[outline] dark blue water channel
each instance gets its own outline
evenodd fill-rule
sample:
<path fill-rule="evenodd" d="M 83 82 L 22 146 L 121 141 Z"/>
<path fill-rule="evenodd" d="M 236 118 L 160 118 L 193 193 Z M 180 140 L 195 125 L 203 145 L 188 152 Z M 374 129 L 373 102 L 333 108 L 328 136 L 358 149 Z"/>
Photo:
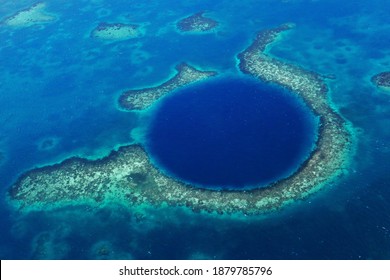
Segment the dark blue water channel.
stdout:
<path fill-rule="evenodd" d="M 168 175 L 203 188 L 230 189 L 245 189 L 264 186 L 288 176 L 299 169 L 315 146 L 318 129 L 318 120 L 302 100 L 295 94 L 281 88 L 249 78 L 224 77 L 214 79 L 183 88 L 174 92 L 159 102 L 152 110 L 152 119 L 147 132 L 145 146 L 155 165 Z"/>

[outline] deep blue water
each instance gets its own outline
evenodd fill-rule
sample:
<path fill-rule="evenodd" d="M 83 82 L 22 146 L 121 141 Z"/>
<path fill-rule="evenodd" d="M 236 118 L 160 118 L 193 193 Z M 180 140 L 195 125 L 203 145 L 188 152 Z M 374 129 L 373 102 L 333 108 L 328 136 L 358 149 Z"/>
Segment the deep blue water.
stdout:
<path fill-rule="evenodd" d="M 47 10 L 58 15 L 58 21 L 49 24 L 18 29 L 0 25 L 0 151 L 4 156 L 0 163 L 0 259 L 7 259 L 76 259 L 103 258 L 97 252 L 102 245 L 111 250 L 107 258 L 168 259 L 206 258 L 215 259 L 390 259 L 390 98 L 388 93 L 374 87 L 370 82 L 371 75 L 390 69 L 390 39 L 388 15 L 390 0 L 361 0 L 351 1 L 329 0 L 261 0 L 131 1 L 127 0 L 107 1 L 47 0 Z M 233 76 L 238 74 L 235 56 L 248 46 L 257 31 L 287 22 L 296 22 L 296 28 L 272 47 L 271 54 L 322 74 L 333 74 L 336 78 L 327 82 L 331 91 L 329 99 L 357 131 L 357 151 L 347 175 L 322 191 L 268 216 L 242 218 L 194 213 L 178 209 L 165 208 L 151 209 L 130 209 L 114 205 L 93 209 L 86 205 L 23 214 L 9 206 L 4 198 L 9 187 L 22 172 L 32 168 L 60 161 L 74 155 L 100 158 L 116 147 L 131 142 L 131 130 L 139 125 L 136 114 L 117 111 L 117 98 L 122 90 L 156 85 L 173 75 L 175 65 L 183 61 L 208 70 L 216 70 Z M 145 25 L 145 36 L 135 40 L 104 43 L 90 39 L 90 31 L 101 21 L 140 23 Z M 175 31 L 174 24 L 179 18 L 205 9 L 222 24 L 216 33 L 197 35 L 182 35 Z M 36 0 L 0 1 L 0 19 L 32 5 Z M 57 145 L 50 150 L 39 150 L 39 143 L 50 138 L 58 139 Z M 135 219 L 140 214 L 144 215 L 144 220 Z"/>
<path fill-rule="evenodd" d="M 162 170 L 183 180 L 205 188 L 244 189 L 262 186 L 286 177 L 298 168 L 309 155 L 315 142 L 317 131 L 313 115 L 305 104 L 294 94 L 277 87 L 251 79 L 226 77 L 196 84 L 174 92 L 164 99 L 155 110 L 146 138 L 146 146 L 147 150 Z"/>

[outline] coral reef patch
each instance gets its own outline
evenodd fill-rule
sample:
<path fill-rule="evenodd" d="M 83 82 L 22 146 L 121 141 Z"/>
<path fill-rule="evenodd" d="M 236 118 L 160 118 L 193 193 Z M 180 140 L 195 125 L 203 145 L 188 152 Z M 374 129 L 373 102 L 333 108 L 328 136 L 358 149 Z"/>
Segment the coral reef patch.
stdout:
<path fill-rule="evenodd" d="M 106 23 L 102 22 L 91 32 L 91 37 L 103 40 L 125 40 L 139 37 L 143 35 L 139 25 L 132 24 L 114 23 Z"/>
<path fill-rule="evenodd" d="M 202 15 L 206 12 L 199 12 L 192 15 L 181 20 L 177 23 L 177 28 L 182 32 L 203 32 L 210 31 L 214 29 L 218 26 L 218 22 L 211 18 L 209 18 Z"/>
<path fill-rule="evenodd" d="M 372 83 L 379 87 L 384 88 L 390 89 L 390 71 L 386 71 L 388 72 L 382 72 L 375 75 L 371 78 Z"/>
<path fill-rule="evenodd" d="M 27 27 L 32 25 L 39 24 L 48 23 L 56 20 L 57 18 L 54 14 L 50 14 L 45 11 L 46 5 L 43 1 L 35 4 L 28 8 L 19 11 L 13 15 L 7 18 L 2 23 L 9 26 L 18 27 Z"/>

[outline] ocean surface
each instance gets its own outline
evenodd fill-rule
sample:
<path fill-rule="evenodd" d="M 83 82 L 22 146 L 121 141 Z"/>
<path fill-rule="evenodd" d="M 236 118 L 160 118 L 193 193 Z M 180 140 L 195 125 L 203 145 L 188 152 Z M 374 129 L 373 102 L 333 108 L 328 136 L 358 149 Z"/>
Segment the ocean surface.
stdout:
<path fill-rule="evenodd" d="M 54 22 L 17 28 L 0 24 L 0 259 L 306 259 L 390 259 L 390 93 L 370 83 L 371 76 L 383 71 L 390 71 L 390 0 L 361 0 L 351 1 L 329 0 L 276 0 L 170 1 L 46 0 L 46 11 L 58 16 Z M 72 156 L 78 156 L 93 159 L 105 157 L 116 148 L 133 143 L 132 130 L 139 125 L 139 113 L 118 110 L 118 98 L 124 90 L 158 85 L 174 75 L 176 65 L 184 61 L 204 70 L 214 70 L 229 76 L 241 75 L 238 69 L 236 56 L 250 44 L 258 31 L 291 22 L 297 25 L 273 46 L 271 54 L 285 61 L 318 73 L 335 77 L 326 81 L 330 89 L 329 101 L 355 129 L 357 149 L 346 175 L 317 193 L 270 214 L 253 216 L 195 213 L 185 208 L 166 207 L 141 209 L 132 209 L 116 204 L 97 207 L 86 205 L 67 206 L 53 210 L 24 212 L 13 208 L 6 199 L 10 186 L 27 170 L 60 162 Z M 142 37 L 127 40 L 102 42 L 89 35 L 100 22 L 140 24 L 145 31 Z M 203 34 L 181 34 L 175 27 L 177 20 L 200 11 L 207 11 L 206 15 L 218 21 L 219 25 L 215 31 Z M 0 21 L 11 15 L 36 3 L 30 0 L 12 1 L 0 0 Z"/>

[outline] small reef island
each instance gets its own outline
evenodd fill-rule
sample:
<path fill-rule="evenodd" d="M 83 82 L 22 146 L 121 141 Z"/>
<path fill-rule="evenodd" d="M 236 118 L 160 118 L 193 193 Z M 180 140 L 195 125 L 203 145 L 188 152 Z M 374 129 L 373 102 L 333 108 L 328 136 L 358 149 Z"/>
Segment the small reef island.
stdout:
<path fill-rule="evenodd" d="M 139 25 L 132 24 L 114 23 L 106 23 L 102 22 L 91 32 L 91 37 L 103 40 L 114 40 L 118 41 L 121 40 L 125 40 L 133 38 L 137 38 L 143 35 Z"/>
<path fill-rule="evenodd" d="M 177 28 L 182 32 L 203 32 L 210 31 L 214 29 L 218 26 L 218 22 L 210 18 L 204 16 L 202 15 L 206 12 L 199 12 L 197 13 L 192 15 L 181 20 L 177 23 Z"/>
<path fill-rule="evenodd" d="M 54 15 L 50 14 L 45 11 L 46 5 L 44 2 L 39 2 L 28 8 L 24 9 L 5 19 L 2 23 L 9 26 L 18 27 L 27 27 L 32 25 L 39 24 L 47 23 L 55 21 L 58 18 Z"/>
<path fill-rule="evenodd" d="M 390 90 L 390 71 L 386 71 L 388 72 L 382 72 L 375 75 L 371 78 L 372 83 L 381 88 L 385 89 Z"/>
<path fill-rule="evenodd" d="M 250 46 L 238 55 L 239 69 L 249 77 L 274 84 L 300 96 L 306 104 L 319 120 L 319 127 L 315 147 L 308 157 L 295 172 L 286 178 L 271 183 L 265 187 L 242 191 L 238 190 L 218 190 L 199 188 L 164 174 L 152 162 L 144 147 L 138 144 L 121 147 L 104 158 L 95 161 L 79 158 L 71 158 L 57 164 L 31 170 L 22 175 L 10 189 L 9 194 L 10 203 L 21 210 L 38 209 L 45 210 L 70 205 L 88 204 L 97 206 L 115 202 L 131 207 L 142 205 L 160 206 L 164 205 L 188 207 L 196 212 L 203 211 L 222 214 L 227 213 L 260 214 L 275 210 L 296 200 L 304 198 L 332 182 L 347 170 L 353 149 L 352 141 L 352 129 L 346 122 L 331 106 L 327 96 L 328 88 L 319 75 L 275 58 L 268 53 L 269 47 L 284 33 L 294 26 L 287 23 L 276 28 L 259 32 Z M 119 101 L 121 107 L 126 110 L 142 110 L 149 107 L 163 96 L 177 88 L 202 80 L 207 81 L 217 74 L 215 72 L 198 70 L 186 64 L 182 64 L 177 67 L 178 74 L 155 88 L 125 91 Z"/>

